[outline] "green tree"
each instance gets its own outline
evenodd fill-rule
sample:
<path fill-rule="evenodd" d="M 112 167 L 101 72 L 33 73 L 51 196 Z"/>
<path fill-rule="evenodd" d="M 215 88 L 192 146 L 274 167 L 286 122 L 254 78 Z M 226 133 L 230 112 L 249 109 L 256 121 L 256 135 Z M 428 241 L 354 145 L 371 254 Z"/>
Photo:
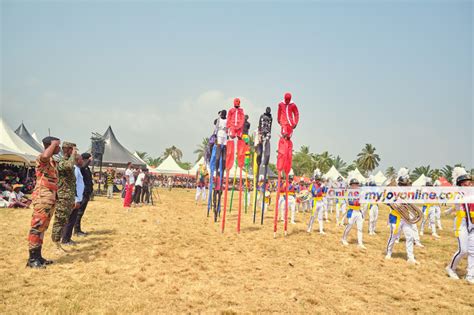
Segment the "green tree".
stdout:
<path fill-rule="evenodd" d="M 330 168 L 332 165 L 333 157 L 327 152 L 329 151 L 325 151 L 320 154 L 313 154 L 312 156 L 315 163 L 314 168 L 319 168 L 320 170 L 323 174 L 327 172 Z"/>
<path fill-rule="evenodd" d="M 442 175 L 441 170 L 439 169 L 433 169 L 431 172 L 431 176 L 433 180 L 433 182 L 439 179 Z"/>
<path fill-rule="evenodd" d="M 394 180 L 397 174 L 396 169 L 392 166 L 391 166 L 387 168 L 385 172 L 385 175 L 388 179 L 393 180 Z"/>
<path fill-rule="evenodd" d="M 176 162 L 180 162 L 183 155 L 182 151 L 180 149 L 173 145 L 172 147 L 166 148 L 163 154 L 163 159 L 164 159 L 171 155 L 176 161 Z"/>
<path fill-rule="evenodd" d="M 429 165 L 427 166 L 422 166 L 414 168 L 410 175 L 410 179 L 413 181 L 419 178 L 422 174 L 428 177 L 432 177 L 431 172 L 432 174 L 432 171 Z"/>
<path fill-rule="evenodd" d="M 312 172 L 314 168 L 314 162 L 310 154 L 309 153 L 309 147 L 307 146 L 302 146 L 299 151 L 294 154 L 293 159 L 293 165 L 292 163 L 293 170 L 296 176 L 300 176 L 305 175 L 309 176 Z"/>
<path fill-rule="evenodd" d="M 159 166 L 163 160 L 162 157 L 153 158 L 149 157 L 148 157 L 146 161 L 148 165 L 149 165 L 155 168 Z"/>
<path fill-rule="evenodd" d="M 347 175 L 347 164 L 338 154 L 336 157 L 332 159 L 331 164 L 333 166 L 338 170 L 341 175 L 345 176 Z M 344 172 L 346 175 L 343 175 Z"/>
<path fill-rule="evenodd" d="M 445 165 L 441 170 L 442 176 L 448 180 L 450 183 L 452 180 L 452 175 L 453 167 L 449 165 Z"/>
<path fill-rule="evenodd" d="M 189 170 L 191 169 L 193 165 L 189 162 L 177 162 L 178 165 L 185 170 Z M 194 175 L 193 173 L 192 175 Z"/>
<path fill-rule="evenodd" d="M 366 176 L 371 172 L 379 165 L 380 159 L 379 155 L 375 153 L 376 149 L 375 147 L 370 144 L 366 144 L 364 148 L 362 150 L 357 156 L 357 164 L 360 166 L 361 170 L 364 174 Z"/>
<path fill-rule="evenodd" d="M 148 155 L 147 152 L 136 151 L 136 153 L 142 160 L 146 161 L 148 159 Z"/>
<path fill-rule="evenodd" d="M 209 137 L 204 137 L 201 143 L 201 144 L 198 145 L 196 150 L 193 153 L 198 155 L 196 161 L 197 163 L 203 156 L 204 158 L 208 145 L 209 147 Z"/>

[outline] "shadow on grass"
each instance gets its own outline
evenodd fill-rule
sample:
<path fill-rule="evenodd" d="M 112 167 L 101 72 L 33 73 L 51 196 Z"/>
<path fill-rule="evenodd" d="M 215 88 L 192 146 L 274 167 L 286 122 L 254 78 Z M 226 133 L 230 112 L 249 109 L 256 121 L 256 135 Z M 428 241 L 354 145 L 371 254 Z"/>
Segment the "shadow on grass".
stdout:
<path fill-rule="evenodd" d="M 97 230 L 88 232 L 88 234 L 93 235 L 106 235 L 108 234 L 113 235 L 111 234 L 116 234 L 116 230 L 114 229 L 106 229 L 102 230 Z"/>

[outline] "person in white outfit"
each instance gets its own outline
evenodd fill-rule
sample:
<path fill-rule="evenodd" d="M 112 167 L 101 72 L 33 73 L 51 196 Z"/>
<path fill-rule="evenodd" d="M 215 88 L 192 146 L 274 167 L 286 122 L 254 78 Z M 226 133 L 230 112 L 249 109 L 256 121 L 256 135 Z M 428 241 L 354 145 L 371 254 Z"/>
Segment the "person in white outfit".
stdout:
<path fill-rule="evenodd" d="M 456 204 L 456 216 L 454 221 L 455 235 L 457 237 L 458 249 L 453 256 L 449 264 L 445 269 L 450 278 L 455 279 L 460 279 L 456 272 L 457 267 L 462 259 L 467 256 L 467 270 L 466 279 L 470 284 L 474 284 L 474 203 L 465 203 L 463 204 Z M 453 171 L 453 183 L 458 186 L 464 187 L 468 187 L 472 186 L 472 179 L 465 169 L 460 167 L 455 167 Z"/>
<path fill-rule="evenodd" d="M 307 231 L 309 233 L 311 233 L 316 216 L 317 216 L 319 225 L 319 232 L 321 235 L 325 235 L 324 228 L 323 214 L 324 210 L 323 201 L 323 187 L 321 183 L 321 173 L 319 169 L 315 169 L 313 183 L 310 185 L 309 190 L 313 198 L 312 212 L 308 226 Z"/>
<path fill-rule="evenodd" d="M 366 248 L 363 243 L 363 229 L 364 215 L 359 201 L 359 197 L 352 196 L 348 196 L 348 209 L 347 213 L 348 223 L 343 233 L 342 244 L 345 246 L 350 245 L 347 241 L 347 237 L 353 226 L 355 224 L 357 228 L 358 247 L 365 250 Z M 349 173 L 349 183 L 350 189 L 355 190 L 359 189 L 359 181 Z"/>
<path fill-rule="evenodd" d="M 337 183 L 338 195 L 336 199 L 336 224 L 340 226 L 344 226 L 344 217 L 346 210 L 346 204 L 345 193 L 346 185 L 343 179 L 340 175 L 337 180 Z"/>
<path fill-rule="evenodd" d="M 366 206 L 368 206 L 369 216 L 369 224 L 368 231 L 369 235 L 376 235 L 376 225 L 378 218 L 378 216 L 379 208 L 377 203 L 370 203 Z M 368 185 L 373 187 L 377 186 L 373 176 L 371 176 L 370 178 L 369 176 L 369 181 Z"/>
<path fill-rule="evenodd" d="M 296 184 L 293 180 L 293 176 L 289 176 L 289 181 L 290 183 L 288 188 L 286 188 L 286 183 L 283 183 L 283 192 L 281 192 L 279 203 L 279 210 L 281 221 L 284 221 L 285 215 L 285 209 L 286 201 L 285 197 L 286 189 L 288 190 L 288 208 L 290 212 L 291 216 L 291 220 L 290 223 L 293 224 L 297 224 L 295 223 L 296 201 Z"/>
<path fill-rule="evenodd" d="M 390 260 L 392 256 L 393 249 L 396 241 L 400 237 L 400 233 L 403 231 L 405 237 L 407 257 L 407 262 L 413 264 L 420 264 L 416 261 L 414 253 L 415 232 L 411 224 L 404 219 L 396 209 L 392 208 L 389 215 L 390 235 L 387 244 L 386 250 L 386 254 L 385 259 Z M 405 168 L 401 168 L 398 173 L 398 186 L 408 186 L 410 183 L 408 170 Z"/>
<path fill-rule="evenodd" d="M 441 237 L 437 234 L 436 227 L 436 205 L 434 204 L 424 204 L 423 207 L 423 216 L 422 223 L 421 223 L 419 235 L 424 235 L 424 229 L 427 222 L 429 222 L 430 227 L 432 232 L 432 236 L 435 238 L 439 238 Z M 427 178 L 425 184 L 428 188 L 429 187 L 433 186 L 431 178 Z"/>
<path fill-rule="evenodd" d="M 200 199 L 201 203 L 206 201 L 206 188 L 207 184 L 206 182 L 208 175 L 208 173 L 207 168 L 205 164 L 200 164 L 198 169 L 196 173 L 196 188 L 195 201 L 197 205 Z"/>

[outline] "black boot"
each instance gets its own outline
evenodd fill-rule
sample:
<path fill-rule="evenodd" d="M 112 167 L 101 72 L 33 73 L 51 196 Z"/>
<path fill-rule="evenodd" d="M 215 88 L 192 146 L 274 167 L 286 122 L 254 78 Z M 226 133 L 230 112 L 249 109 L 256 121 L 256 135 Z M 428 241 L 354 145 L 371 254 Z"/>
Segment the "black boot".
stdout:
<path fill-rule="evenodd" d="M 48 260 L 42 257 L 41 250 L 43 249 L 40 247 L 38 251 L 39 258 L 40 262 L 44 265 L 48 265 L 53 264 L 53 261 L 52 260 Z"/>
<path fill-rule="evenodd" d="M 29 249 L 29 258 L 26 265 L 28 267 L 37 269 L 44 268 L 45 268 L 45 266 L 41 261 L 39 257 L 40 257 L 40 248 Z"/>
<path fill-rule="evenodd" d="M 81 230 L 81 226 L 80 223 L 76 223 L 76 225 L 74 227 L 74 233 L 76 236 L 83 237 L 87 236 L 87 233 Z"/>

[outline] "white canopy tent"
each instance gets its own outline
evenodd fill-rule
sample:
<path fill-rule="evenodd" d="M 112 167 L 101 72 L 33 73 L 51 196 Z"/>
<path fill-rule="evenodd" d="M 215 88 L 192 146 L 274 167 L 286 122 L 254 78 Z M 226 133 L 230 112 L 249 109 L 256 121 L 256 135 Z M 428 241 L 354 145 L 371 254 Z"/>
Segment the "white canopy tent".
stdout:
<path fill-rule="evenodd" d="M 415 180 L 412 184 L 412 186 L 421 187 L 419 186 L 424 186 L 426 185 L 427 177 L 423 174 L 421 174 L 419 178 Z"/>
<path fill-rule="evenodd" d="M 362 175 L 358 169 L 357 167 L 354 171 L 353 176 L 362 184 L 366 183 L 367 179 Z"/>
<path fill-rule="evenodd" d="M 324 173 L 323 178 L 329 179 L 333 181 L 337 181 L 337 178 L 342 176 L 334 166 L 331 166 L 330 170 L 325 174 Z"/>
<path fill-rule="evenodd" d="M 382 185 L 387 181 L 387 177 L 379 170 L 379 172 L 374 176 L 374 180 L 375 182 L 378 186 Z"/>
<path fill-rule="evenodd" d="M 205 162 L 204 157 L 201 157 L 199 161 L 188 171 L 189 173 L 189 175 L 195 175 L 198 171 L 201 164 L 205 164 Z M 209 171 L 209 166 L 208 169 Z"/>
<path fill-rule="evenodd" d="M 172 157 L 170 154 L 159 166 L 154 169 L 150 169 L 150 172 L 154 173 L 170 175 L 188 175 L 188 171 L 180 167 L 177 163 Z"/>
<path fill-rule="evenodd" d="M 1 144 L 0 145 L 0 161 L 10 162 L 15 163 L 22 163 L 29 164 L 37 158 L 34 156 L 27 155 L 17 152 L 16 152 L 12 149 L 8 148 L 8 147 Z"/>
<path fill-rule="evenodd" d="M 3 145 L 4 150 L 25 155 L 33 159 L 29 161 L 34 161 L 40 152 L 39 152 L 34 149 L 29 145 L 22 139 L 4 122 L 3 118 L 0 118 L 0 144 Z"/>
<path fill-rule="evenodd" d="M 140 157 L 136 151 L 135 151 L 133 155 L 141 162 L 146 165 L 147 170 L 148 169 L 152 169 L 152 167 L 148 165 L 148 163 L 141 158 Z"/>

